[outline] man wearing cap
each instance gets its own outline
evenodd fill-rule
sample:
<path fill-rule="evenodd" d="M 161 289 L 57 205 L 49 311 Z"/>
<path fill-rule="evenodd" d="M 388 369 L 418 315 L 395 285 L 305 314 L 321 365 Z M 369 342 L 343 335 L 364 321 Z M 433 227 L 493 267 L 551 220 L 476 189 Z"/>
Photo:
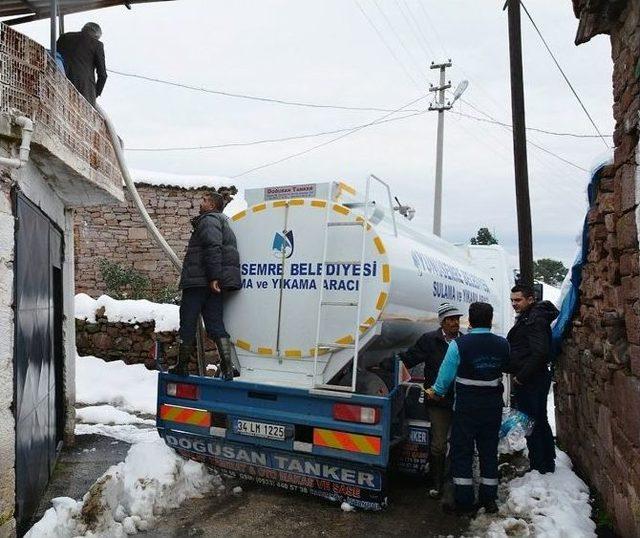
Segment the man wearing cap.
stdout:
<path fill-rule="evenodd" d="M 472 514 L 475 510 L 472 466 L 475 447 L 478 451 L 481 475 L 479 492 L 480 502 L 489 514 L 499 511 L 496 504 L 498 484 L 498 443 L 503 403 L 502 373 L 508 368 L 510 347 L 506 339 L 491 333 L 493 309 L 489 303 L 475 302 L 469 306 L 469 333 L 456 339 L 448 348 L 434 385 L 426 391 L 429 398 L 443 398 L 455 384 L 455 403 L 453 415 L 451 441 L 452 475 L 455 493 L 456 511 L 461 514 Z"/>
<path fill-rule="evenodd" d="M 434 331 L 423 334 L 414 345 L 405 352 L 399 354 L 406 367 L 411 368 L 424 362 L 424 387 L 428 388 L 434 384 L 439 370 L 450 342 L 461 335 L 460 330 L 460 319 L 462 312 L 455 306 L 449 303 L 442 303 L 438 310 L 438 315 L 440 327 Z M 451 390 L 446 396 L 438 401 L 426 399 L 425 403 L 431 424 L 430 456 L 429 454 L 431 484 L 429 492 L 430 496 L 438 499 L 442 494 L 444 482 L 448 435 L 451 423 L 453 403 L 453 394 Z"/>

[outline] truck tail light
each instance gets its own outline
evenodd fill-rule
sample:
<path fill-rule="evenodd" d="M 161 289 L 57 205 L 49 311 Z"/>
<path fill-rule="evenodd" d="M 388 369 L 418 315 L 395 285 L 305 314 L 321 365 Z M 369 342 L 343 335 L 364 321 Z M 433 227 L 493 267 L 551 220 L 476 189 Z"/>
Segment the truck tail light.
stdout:
<path fill-rule="evenodd" d="M 366 424 L 377 424 L 380 419 L 380 409 L 376 407 L 370 407 L 348 404 L 336 403 L 333 407 L 333 418 L 336 420 Z"/>
<path fill-rule="evenodd" d="M 171 382 L 166 384 L 166 394 L 171 397 L 178 398 L 193 400 L 197 400 L 199 396 L 198 386 L 196 385 L 184 383 L 173 383 Z"/>

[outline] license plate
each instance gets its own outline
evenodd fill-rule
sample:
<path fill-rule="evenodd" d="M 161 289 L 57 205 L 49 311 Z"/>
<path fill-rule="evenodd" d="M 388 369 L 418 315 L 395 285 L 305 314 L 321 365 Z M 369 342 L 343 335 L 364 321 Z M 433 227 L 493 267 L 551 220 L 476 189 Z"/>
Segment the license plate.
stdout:
<path fill-rule="evenodd" d="M 238 434 L 275 440 L 285 440 L 286 436 L 285 427 L 284 425 L 271 424 L 267 423 L 237 419 L 234 423 L 234 433 Z"/>

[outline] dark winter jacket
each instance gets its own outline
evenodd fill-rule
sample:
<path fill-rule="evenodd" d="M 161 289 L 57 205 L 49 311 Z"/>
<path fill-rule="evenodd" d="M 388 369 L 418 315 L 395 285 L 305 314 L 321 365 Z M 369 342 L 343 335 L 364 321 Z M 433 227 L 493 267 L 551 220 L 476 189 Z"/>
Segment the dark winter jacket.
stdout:
<path fill-rule="evenodd" d="M 85 31 L 62 34 L 57 42 L 57 51 L 63 56 L 66 76 L 89 103 L 95 106 L 97 97 L 102 93 L 107 77 L 103 43 Z M 94 74 L 94 69 L 97 75 L 97 83 Z"/>
<path fill-rule="evenodd" d="M 435 382 L 441 365 L 449 345 L 445 339 L 441 327 L 436 330 L 423 334 L 411 348 L 399 355 L 405 365 L 409 369 L 419 364 L 424 363 L 424 384 L 425 388 L 431 387 Z M 438 401 L 428 400 L 429 405 L 452 408 L 453 404 L 453 388 L 447 394 L 444 399 Z"/>
<path fill-rule="evenodd" d="M 521 384 L 526 384 L 536 378 L 538 374 L 546 371 L 550 360 L 551 344 L 551 323 L 558 315 L 558 309 L 549 301 L 543 301 L 535 304 L 519 316 L 516 322 L 507 335 L 511 350 L 510 355 L 509 370 Z"/>
<path fill-rule="evenodd" d="M 227 217 L 220 213 L 212 211 L 198 216 L 191 220 L 193 231 L 187 247 L 179 285 L 181 289 L 193 287 L 207 287 L 211 281 L 218 280 L 223 290 L 227 291 L 241 289 L 241 280 L 239 262 L 239 254 L 237 248 L 236 238 L 228 223 Z"/>

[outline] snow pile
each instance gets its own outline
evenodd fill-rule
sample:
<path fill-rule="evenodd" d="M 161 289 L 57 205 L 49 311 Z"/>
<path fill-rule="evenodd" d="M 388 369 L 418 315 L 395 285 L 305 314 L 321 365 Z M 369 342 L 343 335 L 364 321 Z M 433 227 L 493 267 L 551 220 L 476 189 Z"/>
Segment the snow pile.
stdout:
<path fill-rule="evenodd" d="M 77 409 L 76 414 L 76 419 L 82 423 L 92 424 L 113 425 L 142 424 L 148 424 L 155 425 L 155 421 L 141 418 L 121 410 L 111 405 L 100 405 L 98 406 L 90 406 Z"/>
<path fill-rule="evenodd" d="M 222 176 L 206 175 L 190 175 L 153 171 L 142 169 L 131 169 L 131 174 L 132 178 L 136 184 L 144 184 L 156 186 L 165 186 L 182 188 L 187 189 L 214 188 L 218 188 L 222 186 L 229 186 L 233 185 L 233 180 Z"/>
<path fill-rule="evenodd" d="M 104 294 L 96 300 L 85 294 L 76 294 L 75 303 L 75 318 L 95 323 L 96 319 L 95 313 L 98 309 L 103 308 L 105 317 L 112 322 L 137 323 L 155 321 L 155 332 L 172 331 L 177 331 L 179 327 L 179 309 L 178 305 L 153 303 L 147 300 L 116 300 Z"/>
<path fill-rule="evenodd" d="M 529 472 L 523 476 L 502 484 L 500 488 L 500 513 L 495 515 L 481 514 L 471 523 L 470 534 L 492 538 L 504 538 L 512 536 L 543 536 L 547 538 L 572 538 L 595 537 L 596 524 L 590 519 L 591 509 L 589 502 L 590 493 L 587 485 L 574 474 L 569 456 L 557 449 L 556 472 L 542 475 L 536 471 Z"/>
<path fill-rule="evenodd" d="M 161 186 L 176 187 L 186 189 L 215 188 L 233 185 L 234 181 L 229 178 L 219 176 L 207 175 L 188 175 L 162 172 L 152 171 L 141 169 L 135 169 L 130 171 L 133 179 L 136 184 L 144 184 L 156 186 Z M 227 205 L 224 211 L 226 215 L 231 216 L 247 208 L 243 193 L 240 188 L 232 201 Z"/>
<path fill-rule="evenodd" d="M 76 402 L 87 405 L 110 404 L 126 411 L 143 413 L 155 415 L 156 411 L 157 383 L 157 373 L 146 369 L 143 364 L 127 365 L 121 361 L 106 362 L 96 357 L 77 357 L 76 364 Z"/>
<path fill-rule="evenodd" d="M 130 449 L 125 461 L 111 467 L 96 482 L 80 502 L 69 498 L 59 498 L 52 501 L 53 505 L 39 522 L 35 524 L 27 534 L 27 538 L 70 538 L 80 536 L 90 536 L 94 538 L 121 538 L 153 527 L 155 516 L 179 505 L 187 499 L 200 497 L 219 487 L 221 483 L 218 476 L 209 474 L 205 466 L 197 462 L 183 460 L 157 436 L 155 441 L 135 444 Z"/>

